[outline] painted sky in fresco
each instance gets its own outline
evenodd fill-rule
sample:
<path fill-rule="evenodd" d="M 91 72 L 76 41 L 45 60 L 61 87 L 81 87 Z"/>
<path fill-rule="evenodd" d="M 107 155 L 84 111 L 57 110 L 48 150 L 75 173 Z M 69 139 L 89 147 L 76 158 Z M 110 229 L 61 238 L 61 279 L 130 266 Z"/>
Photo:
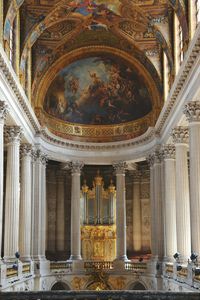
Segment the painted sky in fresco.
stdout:
<path fill-rule="evenodd" d="M 97 124 L 102 125 L 116 124 L 128 122 L 142 117 L 151 111 L 152 107 L 150 96 L 148 90 L 143 81 L 133 69 L 123 62 L 109 57 L 92 57 L 80 59 L 66 66 L 56 77 L 50 86 L 44 101 L 44 110 L 49 114 L 67 122 L 91 125 Z"/>

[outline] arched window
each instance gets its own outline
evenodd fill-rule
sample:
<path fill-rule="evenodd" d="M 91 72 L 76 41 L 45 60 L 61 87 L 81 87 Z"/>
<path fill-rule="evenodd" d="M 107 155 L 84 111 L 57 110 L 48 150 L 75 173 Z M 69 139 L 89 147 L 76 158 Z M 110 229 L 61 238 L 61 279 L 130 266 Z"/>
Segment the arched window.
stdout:
<path fill-rule="evenodd" d="M 184 57 L 183 42 L 183 31 L 181 26 L 179 23 L 179 60 L 181 65 L 182 62 Z"/>
<path fill-rule="evenodd" d="M 200 21 L 200 0 L 196 0 L 196 20 L 197 26 Z"/>

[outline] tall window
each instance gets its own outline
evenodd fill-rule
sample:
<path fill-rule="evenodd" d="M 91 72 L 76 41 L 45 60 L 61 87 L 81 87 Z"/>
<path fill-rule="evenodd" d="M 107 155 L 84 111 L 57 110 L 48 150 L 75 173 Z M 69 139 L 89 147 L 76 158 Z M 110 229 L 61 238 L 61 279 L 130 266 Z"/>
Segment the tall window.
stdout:
<path fill-rule="evenodd" d="M 200 0 L 196 0 L 196 15 L 197 25 L 200 21 Z"/>
<path fill-rule="evenodd" d="M 183 45 L 183 31 L 181 26 L 179 23 L 179 47 L 180 51 L 179 54 L 180 52 L 179 56 L 180 54 L 179 60 L 180 58 L 180 65 L 182 62 L 184 57 L 183 54 L 184 56 Z"/>
<path fill-rule="evenodd" d="M 9 59 L 12 64 L 13 58 L 13 41 L 14 43 L 13 38 L 13 24 L 10 28 L 10 32 L 9 43 Z"/>

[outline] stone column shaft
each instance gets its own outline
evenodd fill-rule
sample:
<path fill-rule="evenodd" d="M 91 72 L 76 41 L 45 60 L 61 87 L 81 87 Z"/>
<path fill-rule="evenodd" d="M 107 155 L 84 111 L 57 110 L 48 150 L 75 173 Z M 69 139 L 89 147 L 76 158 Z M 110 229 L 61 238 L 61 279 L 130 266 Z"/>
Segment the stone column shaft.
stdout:
<path fill-rule="evenodd" d="M 159 151 L 155 151 L 155 153 L 149 157 L 150 165 L 150 183 L 151 205 L 151 238 L 152 254 L 152 258 L 156 259 L 159 258 L 159 259 L 163 257 L 164 253 L 164 229 L 163 218 L 162 205 L 163 207 L 162 198 L 162 188 L 161 183 L 162 185 L 161 173 L 162 175 L 161 168 L 161 164 L 160 155 Z"/>
<path fill-rule="evenodd" d="M 166 145 L 163 150 L 164 154 L 164 162 L 165 166 L 164 170 L 165 174 L 164 179 L 165 177 L 165 199 L 164 203 L 165 221 L 165 251 L 166 251 L 165 255 L 168 261 L 169 260 L 173 260 L 173 256 L 177 251 L 177 246 L 176 223 L 176 198 L 175 167 L 175 147 L 172 145 Z"/>
<path fill-rule="evenodd" d="M 19 244 L 20 258 L 25 261 L 30 260 L 31 244 L 31 211 L 32 200 L 31 202 L 32 196 L 32 190 L 31 186 L 32 182 L 32 149 L 31 145 L 27 144 L 24 144 L 21 149 L 21 174 L 20 197 L 20 214 L 19 229 L 20 227 L 19 236 Z"/>
<path fill-rule="evenodd" d="M 200 219 L 199 215 L 200 207 L 200 101 L 193 101 L 186 104 L 184 112 L 189 122 L 189 142 L 190 164 L 190 197 L 191 219 L 191 248 L 192 252 L 197 252 L 200 256 Z"/>
<path fill-rule="evenodd" d="M 125 170 L 126 166 L 125 162 L 120 162 L 113 165 L 116 171 L 116 232 L 117 238 L 116 245 L 117 243 L 116 252 L 117 260 L 127 260 L 126 249 L 126 207 L 125 186 Z"/>
<path fill-rule="evenodd" d="M 32 224 L 33 222 L 32 239 L 33 240 L 32 247 L 32 251 L 33 259 L 37 261 L 40 260 L 46 260 L 45 256 L 46 238 L 46 161 L 47 159 L 45 154 L 40 151 L 42 150 L 36 150 L 34 154 L 34 167 L 33 165 L 34 171 L 34 191 L 33 196 L 34 194 L 33 205 L 33 217 Z"/>
<path fill-rule="evenodd" d="M 0 258 L 1 260 L 2 243 L 3 231 L 2 233 L 3 221 L 3 190 L 4 182 L 3 184 L 4 172 L 4 121 L 6 117 L 7 113 L 7 106 L 4 101 L 0 101 Z"/>
<path fill-rule="evenodd" d="M 82 162 L 77 161 L 71 163 L 70 166 L 72 174 L 72 180 L 71 201 L 71 253 L 70 260 L 80 260 L 82 259 L 81 254 L 81 240 L 80 219 L 80 188 L 81 190 L 80 183 L 80 175 L 83 164 Z"/>
<path fill-rule="evenodd" d="M 141 174 L 137 172 L 138 173 L 134 175 L 133 192 L 133 248 L 134 252 L 136 252 L 141 251 L 142 244 L 141 227 L 141 209 L 140 190 L 140 178 Z"/>
<path fill-rule="evenodd" d="M 19 126 L 15 126 L 11 127 L 6 127 L 6 135 L 8 140 L 7 149 L 7 167 L 6 180 L 5 213 L 5 229 L 4 250 L 4 259 L 8 261 L 10 260 L 14 260 L 16 251 L 18 251 L 19 231 L 19 171 L 19 151 L 21 130 Z"/>
<path fill-rule="evenodd" d="M 172 133 L 175 145 L 176 151 L 176 217 L 177 239 L 177 250 L 180 254 L 180 258 L 186 261 L 190 255 L 191 251 L 191 241 L 190 218 L 190 210 L 189 187 L 189 182 L 188 169 L 187 156 L 188 144 L 187 146 L 188 138 L 188 129 L 184 127 L 175 127 Z"/>

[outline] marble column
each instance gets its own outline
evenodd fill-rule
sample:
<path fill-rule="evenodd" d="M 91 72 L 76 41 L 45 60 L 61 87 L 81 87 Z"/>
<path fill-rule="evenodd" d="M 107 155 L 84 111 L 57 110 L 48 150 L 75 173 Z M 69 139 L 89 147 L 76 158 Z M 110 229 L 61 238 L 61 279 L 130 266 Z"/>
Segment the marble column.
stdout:
<path fill-rule="evenodd" d="M 7 145 L 7 160 L 6 183 L 5 208 L 5 218 L 4 253 L 4 261 L 11 261 L 15 259 L 15 254 L 18 250 L 19 244 L 18 245 L 19 237 L 19 193 L 20 189 L 19 182 L 19 169 L 20 165 L 19 152 L 21 133 L 21 128 L 18 126 L 7 126 L 5 133 L 8 142 Z"/>
<path fill-rule="evenodd" d="M 31 188 L 32 178 L 32 146 L 29 144 L 23 144 L 21 147 L 21 173 L 20 196 L 20 205 L 19 234 L 19 245 L 20 257 L 22 261 L 30 261 L 31 241 L 31 202 L 32 186 Z"/>
<path fill-rule="evenodd" d="M 180 259 L 186 262 L 191 253 L 191 238 L 190 215 L 190 210 L 189 187 L 188 164 L 187 158 L 188 144 L 188 130 L 186 127 L 178 126 L 173 129 L 172 133 L 173 141 L 175 145 L 176 161 L 175 166 L 176 164 L 176 218 L 177 240 L 177 250 L 180 254 Z"/>
<path fill-rule="evenodd" d="M 164 254 L 164 231 L 163 216 L 162 205 L 163 207 L 162 198 L 162 180 L 161 176 L 162 172 L 161 167 L 161 157 L 160 152 L 161 151 L 157 150 L 150 157 L 150 183 L 151 205 L 151 231 L 152 237 L 151 235 L 152 253 L 152 259 L 156 260 L 158 259 L 162 259 L 162 258 Z"/>
<path fill-rule="evenodd" d="M 33 215 L 32 224 L 33 227 L 32 232 L 32 256 L 33 260 L 37 261 L 41 261 L 46 260 L 45 254 L 46 242 L 46 168 L 47 156 L 40 150 L 36 150 L 34 153 L 34 186 L 33 210 L 32 217 Z"/>
<path fill-rule="evenodd" d="M 151 217 L 151 235 L 150 244 L 152 257 L 156 257 L 156 250 L 155 239 L 154 237 L 156 233 L 155 232 L 156 229 L 155 224 L 155 219 L 153 218 L 155 209 L 154 196 L 154 168 L 153 170 L 154 159 L 153 155 L 149 155 L 147 158 L 148 163 L 150 168 L 150 199 Z"/>
<path fill-rule="evenodd" d="M 190 198 L 191 220 L 191 248 L 192 252 L 197 252 L 200 256 L 200 219 L 199 215 L 200 209 L 200 101 L 193 101 L 186 104 L 184 111 L 189 122 L 189 143 L 190 165 Z"/>
<path fill-rule="evenodd" d="M 141 174 L 139 171 L 135 171 L 133 177 L 133 250 L 134 252 L 138 252 L 141 251 L 142 245 L 141 230 L 141 209 L 140 190 L 140 186 Z"/>
<path fill-rule="evenodd" d="M 56 212 L 56 250 L 59 251 L 64 251 L 64 244 L 65 236 L 64 238 L 65 232 L 65 219 L 64 194 L 64 175 L 63 170 L 59 170 L 56 174 L 57 182 L 57 193 Z"/>
<path fill-rule="evenodd" d="M 115 163 L 114 162 L 113 166 L 116 172 L 116 233 L 117 237 L 116 244 L 116 259 L 119 260 L 125 261 L 127 260 L 126 249 L 126 207 L 125 186 L 125 175 L 126 163 L 122 161 L 119 162 Z"/>
<path fill-rule="evenodd" d="M 8 112 L 7 106 L 4 101 L 1 101 L 0 99 L 0 261 L 1 259 L 2 243 L 2 239 L 3 233 L 2 235 L 3 219 L 3 190 L 4 182 L 3 184 L 4 172 L 4 123 L 6 116 Z"/>
<path fill-rule="evenodd" d="M 81 187 L 80 184 L 80 180 L 81 170 L 84 164 L 82 162 L 78 161 L 74 161 L 69 164 L 69 166 L 71 169 L 72 178 L 71 199 L 71 253 L 70 260 L 80 260 L 82 259 L 81 254 L 81 238 L 80 219 L 80 191 Z"/>
<path fill-rule="evenodd" d="M 164 164 L 164 168 L 165 176 L 164 174 L 165 182 L 165 198 L 164 202 L 165 222 L 165 257 L 167 261 L 173 261 L 173 256 L 177 251 L 177 246 L 176 223 L 176 191 L 175 186 L 176 188 L 175 179 L 175 148 L 173 145 L 169 144 L 163 147 Z"/>

